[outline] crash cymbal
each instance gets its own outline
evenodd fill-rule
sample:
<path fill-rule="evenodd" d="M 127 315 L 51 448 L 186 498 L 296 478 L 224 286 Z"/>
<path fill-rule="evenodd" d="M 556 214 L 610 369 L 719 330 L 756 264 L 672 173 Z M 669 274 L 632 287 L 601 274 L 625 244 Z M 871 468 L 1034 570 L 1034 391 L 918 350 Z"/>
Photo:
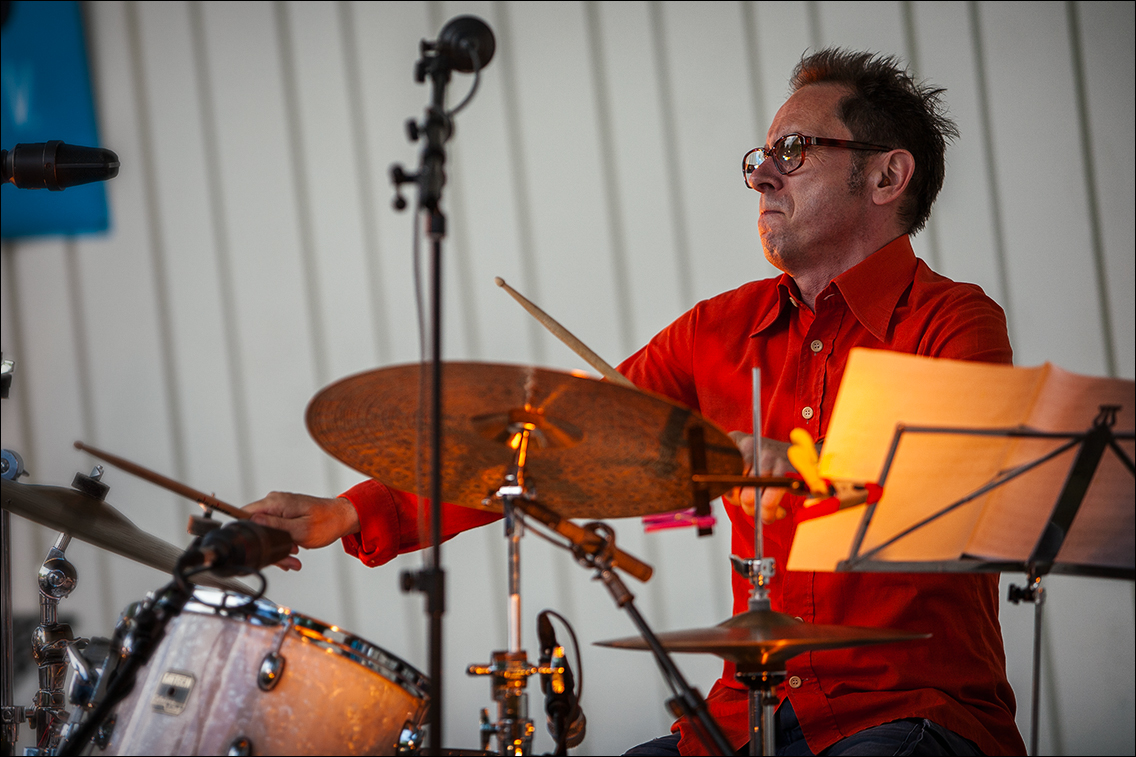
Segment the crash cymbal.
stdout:
<path fill-rule="evenodd" d="M 177 560 L 183 551 L 175 546 L 140 529 L 111 505 L 74 489 L 60 487 L 29 485 L 2 480 L 0 496 L 3 508 L 51 529 L 64 532 L 75 538 L 149 566 L 165 573 L 172 573 Z M 192 582 L 247 594 L 253 593 L 248 587 L 237 581 L 199 573 Z"/>
<path fill-rule="evenodd" d="M 785 664 L 790 658 L 805 652 L 928 638 L 931 634 L 863 627 L 809 624 L 772 610 L 752 610 L 735 616 L 714 627 L 656 634 L 662 646 L 670 652 L 711 653 L 751 670 L 784 670 Z M 650 649 L 643 638 L 635 636 L 594 643 L 600 646 L 627 649 Z"/>
<path fill-rule="evenodd" d="M 691 474 L 686 429 L 699 425 L 704 431 L 708 473 L 741 474 L 743 465 L 739 451 L 723 431 L 697 413 L 659 396 L 578 375 L 525 366 L 452 362 L 443 365 L 443 498 L 448 502 L 481 509 L 498 509 L 481 503 L 487 494 L 502 485 L 514 453 L 507 444 L 517 424 L 528 422 L 537 427 L 535 448 L 530 448 L 524 475 L 543 505 L 568 518 L 614 518 L 683 509 L 692 505 Z M 309 431 L 322 448 L 354 469 L 404 491 L 424 491 L 429 480 L 429 430 L 424 422 L 419 438 L 420 366 L 413 363 L 350 376 L 322 390 L 310 403 L 306 415 Z M 422 458 L 421 473 L 416 476 L 415 449 Z M 729 485 L 717 485 L 711 498 L 728 490 Z"/>

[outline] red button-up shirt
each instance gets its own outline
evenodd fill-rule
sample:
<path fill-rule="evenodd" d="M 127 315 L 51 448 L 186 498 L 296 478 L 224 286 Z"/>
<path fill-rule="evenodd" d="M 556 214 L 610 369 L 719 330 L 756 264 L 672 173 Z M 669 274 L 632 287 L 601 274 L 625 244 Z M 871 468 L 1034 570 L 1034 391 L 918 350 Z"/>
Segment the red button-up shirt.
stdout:
<path fill-rule="evenodd" d="M 805 428 L 818 440 L 823 439 L 850 349 L 858 346 L 940 357 L 1009 364 L 1011 355 L 1003 311 L 976 286 L 951 282 L 916 259 L 905 235 L 835 279 L 817 298 L 815 313 L 797 301 L 798 290 L 789 276 L 755 282 L 697 304 L 619 367 L 632 382 L 692 407 L 728 431 L 752 432 L 750 368 L 761 367 L 763 436 L 786 442 L 793 427 Z M 812 623 L 904 629 L 934 634 L 930 640 L 802 654 L 788 662 L 787 673 L 799 686 L 782 688 L 791 700 L 810 748 L 816 752 L 862 729 L 901 718 L 925 717 L 971 740 L 987 754 L 1025 753 L 1014 719 L 1015 700 L 1007 679 L 998 615 L 998 576 L 784 572 L 795 526 L 793 502 L 789 517 L 764 528 L 764 551 L 781 569 L 770 583 L 773 608 Z M 427 541 L 418 523 L 416 498 L 369 480 L 344 493 L 359 511 L 361 532 L 343 539 L 345 549 L 369 565 L 378 565 Z M 707 697 L 710 710 L 736 748 L 748 742 L 747 690 L 734 679 L 730 663 Z M 443 509 L 444 537 L 497 519 L 493 514 L 447 504 Z M 753 557 L 754 523 L 739 508 L 728 505 L 734 554 Z M 731 572 L 735 614 L 747 610 L 749 583 Z M 697 754 L 704 748 L 680 720 L 682 754 Z"/>
<path fill-rule="evenodd" d="M 857 346 L 939 357 L 1009 364 L 1011 355 L 1004 314 L 977 286 L 955 283 L 935 273 L 915 257 L 907 237 L 902 236 L 834 280 L 817 298 L 815 313 L 799 301 L 797 287 L 788 275 L 752 283 L 697 304 L 618 368 L 634 383 L 690 406 L 729 431 L 752 433 L 751 367 L 761 367 L 763 437 L 786 441 L 793 427 L 805 428 L 818 441 L 824 438 L 849 351 Z M 764 556 L 775 558 L 778 572 L 771 581 L 772 608 L 811 623 L 891 628 L 933 633 L 929 640 L 801 654 L 787 663 L 790 684 L 780 692 L 790 698 L 813 753 L 865 728 L 907 717 L 927 718 L 971 740 L 987 754 L 1025 753 L 1014 719 L 1015 700 L 1007 680 L 998 613 L 997 575 L 785 572 L 798 504 L 789 500 L 789 517 L 764 528 Z M 707 698 L 710 710 L 736 748 L 749 741 L 746 688 L 735 680 L 730 662 Z M 728 505 L 734 554 L 754 556 L 754 522 L 737 507 Z M 735 614 L 748 610 L 749 582 L 731 572 Z M 679 721 L 682 754 L 699 754 L 703 748 L 684 721 Z"/>

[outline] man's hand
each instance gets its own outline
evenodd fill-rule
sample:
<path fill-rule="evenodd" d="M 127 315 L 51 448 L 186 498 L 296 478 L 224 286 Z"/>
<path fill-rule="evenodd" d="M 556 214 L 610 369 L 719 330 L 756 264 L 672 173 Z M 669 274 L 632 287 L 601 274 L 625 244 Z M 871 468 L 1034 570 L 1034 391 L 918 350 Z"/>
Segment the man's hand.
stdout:
<path fill-rule="evenodd" d="M 762 458 L 756 475 L 767 476 L 782 476 L 794 471 L 787 456 L 790 443 L 762 438 Z M 764 488 L 761 503 L 761 516 L 764 523 L 771 523 L 786 516 L 786 510 L 780 505 L 785 492 L 784 488 Z M 754 440 L 752 435 L 746 435 L 742 432 L 735 431 L 728 434 L 742 453 L 746 466 L 744 475 L 754 475 Z M 745 513 L 752 516 L 755 511 L 755 489 L 751 487 L 736 487 L 724 496 L 725 500 L 742 508 Z"/>
<path fill-rule="evenodd" d="M 345 498 L 320 498 L 307 495 L 281 492 L 271 492 L 264 498 L 248 505 L 242 509 L 251 514 L 253 523 L 288 531 L 296 545 L 291 554 L 296 555 L 301 547 L 312 549 L 326 546 L 347 535 L 358 532 L 360 528 L 357 514 L 353 505 Z M 301 562 L 295 557 L 288 557 L 276 564 L 286 570 L 300 570 Z"/>

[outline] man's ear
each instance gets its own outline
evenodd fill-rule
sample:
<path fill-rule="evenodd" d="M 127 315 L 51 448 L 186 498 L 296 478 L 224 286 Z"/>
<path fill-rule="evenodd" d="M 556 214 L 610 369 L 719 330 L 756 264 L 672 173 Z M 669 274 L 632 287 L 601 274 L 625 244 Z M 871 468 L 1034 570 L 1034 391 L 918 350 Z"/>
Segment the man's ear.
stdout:
<path fill-rule="evenodd" d="M 899 199 L 903 194 L 914 173 L 914 159 L 911 153 L 901 148 L 887 153 L 877 161 L 872 172 L 872 182 L 869 187 L 871 191 L 873 200 L 878 205 L 886 205 Z"/>

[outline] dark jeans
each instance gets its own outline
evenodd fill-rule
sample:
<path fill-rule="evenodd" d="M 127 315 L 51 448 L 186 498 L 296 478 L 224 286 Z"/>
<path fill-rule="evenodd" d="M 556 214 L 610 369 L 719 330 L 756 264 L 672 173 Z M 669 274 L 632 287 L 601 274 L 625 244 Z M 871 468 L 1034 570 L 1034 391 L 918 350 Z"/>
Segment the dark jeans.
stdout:
<path fill-rule="evenodd" d="M 863 730 L 836 743 L 821 752 L 826 757 L 865 755 L 978 755 L 982 754 L 972 742 L 926 719 L 912 718 L 895 721 Z M 788 757 L 805 757 L 813 755 L 804 738 L 802 730 L 790 702 L 787 698 L 777 709 L 775 728 L 777 755 Z M 635 746 L 624 754 L 639 757 L 678 757 L 679 733 L 675 733 Z M 738 755 L 749 755 L 748 744 L 738 751 Z"/>

